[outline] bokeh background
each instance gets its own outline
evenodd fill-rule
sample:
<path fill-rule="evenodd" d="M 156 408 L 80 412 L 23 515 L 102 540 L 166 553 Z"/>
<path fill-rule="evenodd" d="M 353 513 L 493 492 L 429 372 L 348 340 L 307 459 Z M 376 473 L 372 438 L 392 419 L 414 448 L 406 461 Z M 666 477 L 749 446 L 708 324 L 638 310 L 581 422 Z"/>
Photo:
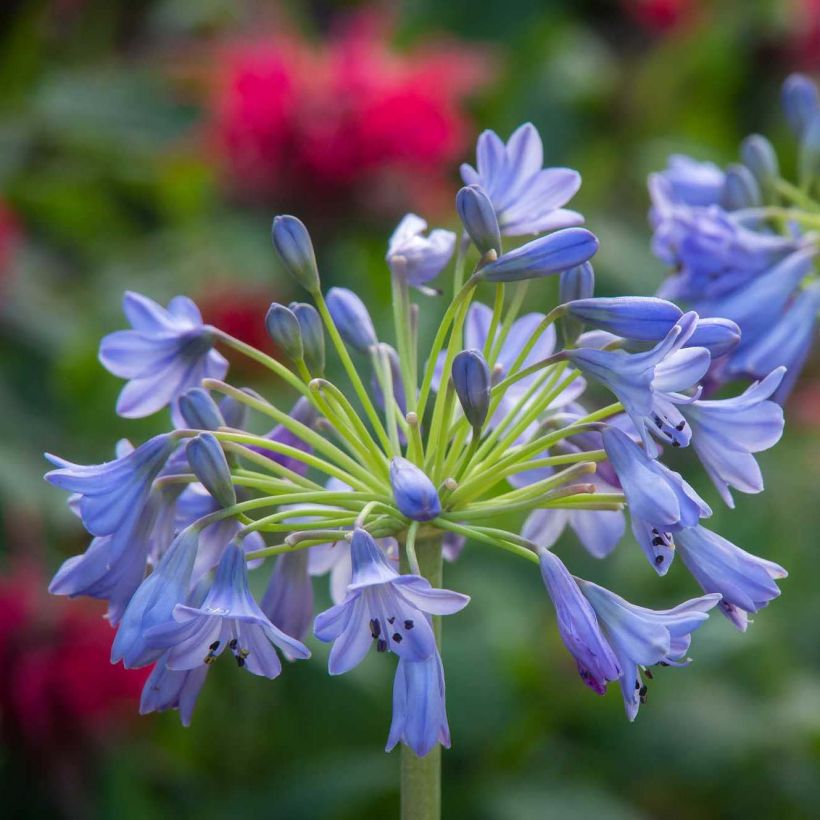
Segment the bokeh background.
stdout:
<path fill-rule="evenodd" d="M 44 587 L 62 559 L 85 548 L 84 538 L 58 492 L 42 483 L 44 449 L 84 463 L 106 459 L 120 436 L 141 439 L 166 425 L 165 417 L 129 423 L 112 414 L 119 383 L 95 361 L 99 335 L 121 326 L 120 293 L 130 287 L 162 301 L 183 291 L 199 302 L 208 320 L 269 350 L 262 320 L 268 302 L 299 297 L 273 260 L 267 231 L 274 212 L 297 212 L 315 234 L 324 280 L 364 289 L 377 323 L 388 314 L 389 284 L 383 257 L 388 233 L 407 209 L 452 228 L 458 161 L 472 159 L 475 136 L 487 126 L 506 136 L 518 123 L 531 119 L 543 135 L 548 163 L 579 168 L 585 183 L 574 203 L 603 242 L 596 264 L 600 293 L 653 293 L 664 272 L 649 252 L 645 179 L 675 149 L 726 163 L 745 134 L 758 129 L 788 147 L 777 100 L 780 82 L 792 70 L 820 71 L 820 3 L 815 0 L 447 0 L 411 0 L 395 4 L 203 0 L 5 0 L 0 6 L 0 416 L 0 806 L 8 818 L 386 818 L 396 814 L 398 755 L 381 752 L 389 724 L 392 668 L 375 657 L 341 680 L 326 677 L 321 650 L 271 683 L 219 663 L 210 676 L 189 730 L 173 714 L 135 716 L 144 674 L 108 665 L 111 631 L 96 605 L 47 598 Z M 814 360 L 787 408 L 788 430 L 778 448 L 761 456 L 768 487 L 764 496 L 739 496 L 736 512 L 725 510 L 693 464 L 694 485 L 716 506 L 716 529 L 751 551 L 775 559 L 792 572 L 778 598 L 742 636 L 717 615 L 694 639 L 692 668 L 661 670 L 635 725 L 627 724 L 617 691 L 599 700 L 581 682 L 558 636 L 537 572 L 473 545 L 447 571 L 447 585 L 473 594 L 472 606 L 446 624 L 445 655 L 453 749 L 445 754 L 445 817 L 489 820 L 544 818 L 808 818 L 820 816 L 820 369 Z M 681 566 L 660 581 L 628 540 L 603 565 L 585 556 L 569 534 L 560 547 L 575 571 L 646 605 L 666 606 L 696 592 Z M 262 372 L 236 360 L 232 378 L 278 396 Z M 538 297 L 545 308 L 555 296 L 546 282 Z"/>

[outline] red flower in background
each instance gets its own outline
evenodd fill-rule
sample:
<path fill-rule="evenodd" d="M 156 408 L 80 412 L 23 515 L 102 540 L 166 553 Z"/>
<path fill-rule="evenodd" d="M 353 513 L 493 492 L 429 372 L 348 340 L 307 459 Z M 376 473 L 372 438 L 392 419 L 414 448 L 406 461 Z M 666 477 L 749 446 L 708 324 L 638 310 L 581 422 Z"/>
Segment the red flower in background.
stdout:
<path fill-rule="evenodd" d="M 792 67 L 801 69 L 805 71 L 815 71 L 820 70 L 820 0 L 790 0 L 789 29 L 791 34 L 790 55 Z"/>
<path fill-rule="evenodd" d="M 373 188 L 390 186 L 397 211 L 418 204 L 418 195 L 436 197 L 441 182 L 465 148 L 472 128 L 463 108 L 466 97 L 488 78 L 488 63 L 477 51 L 450 42 L 403 55 L 389 46 L 390 29 L 383 17 L 361 14 L 316 46 L 292 34 L 229 44 L 219 59 L 220 67 L 214 94 L 211 134 L 232 188 L 240 196 L 265 201 L 273 199 L 342 206 L 369 204 L 374 211 L 389 207 L 391 197 Z"/>
<path fill-rule="evenodd" d="M 699 4 L 697 0 L 622 0 L 622 6 L 627 14 L 636 22 L 644 28 L 653 33 L 662 34 L 668 33 L 693 20 L 696 15 Z"/>
<path fill-rule="evenodd" d="M 0 200 L 0 281 L 4 280 L 10 273 L 12 268 L 15 254 L 20 244 L 22 233 L 22 228 L 16 216 L 6 204 Z"/>

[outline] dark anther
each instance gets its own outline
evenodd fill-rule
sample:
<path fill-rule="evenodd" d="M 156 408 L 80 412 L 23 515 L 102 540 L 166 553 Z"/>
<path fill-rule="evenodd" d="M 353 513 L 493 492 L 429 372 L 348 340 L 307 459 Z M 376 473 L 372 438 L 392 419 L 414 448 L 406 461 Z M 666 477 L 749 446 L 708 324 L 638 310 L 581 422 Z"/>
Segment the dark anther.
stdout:
<path fill-rule="evenodd" d="M 395 616 L 392 616 L 388 618 L 388 623 L 392 625 L 395 621 L 396 620 Z"/>
<path fill-rule="evenodd" d="M 680 432 L 684 430 L 686 423 L 685 421 L 681 421 L 675 428 L 678 432 Z"/>
<path fill-rule="evenodd" d="M 635 689 L 638 690 L 641 688 L 641 684 L 639 680 L 637 679 L 636 678 L 635 685 Z"/>
<path fill-rule="evenodd" d="M 654 676 L 651 670 L 647 668 L 648 669 L 644 669 L 644 672 L 649 680 L 653 680 Z"/>
<path fill-rule="evenodd" d="M 209 647 L 209 648 L 212 652 L 217 650 L 218 649 L 220 645 L 220 641 L 216 639 Z"/>
<path fill-rule="evenodd" d="M 663 667 L 667 667 L 670 665 L 669 663 L 664 661 L 660 661 L 658 665 L 662 666 Z"/>
<path fill-rule="evenodd" d="M 659 430 L 663 427 L 663 423 L 661 419 L 656 415 L 654 418 L 655 425 L 656 425 Z"/>
<path fill-rule="evenodd" d="M 639 695 L 641 698 L 645 698 L 647 693 L 648 689 L 646 685 L 644 685 L 640 687 L 639 691 Z"/>
<path fill-rule="evenodd" d="M 672 446 L 675 447 L 679 447 L 681 446 L 679 441 L 675 440 L 672 440 Z"/>
<path fill-rule="evenodd" d="M 393 641 L 397 642 L 395 643 L 400 643 L 402 640 L 402 635 L 397 632 L 391 636 Z"/>
<path fill-rule="evenodd" d="M 379 639 L 377 642 L 377 651 L 380 652 L 385 652 L 387 649 L 387 642 L 383 639 Z"/>
<path fill-rule="evenodd" d="M 412 629 L 414 626 L 414 621 L 410 619 L 404 621 L 404 627 L 407 631 L 408 630 Z"/>
<path fill-rule="evenodd" d="M 653 535 L 659 535 L 659 530 L 653 527 L 651 531 Z"/>
<path fill-rule="evenodd" d="M 235 659 L 239 668 L 243 668 L 245 665 L 245 658 L 239 655 L 238 654 L 235 658 Z"/>
<path fill-rule="evenodd" d="M 656 565 L 658 565 L 662 564 L 664 560 L 664 556 L 663 555 L 659 555 L 655 557 L 654 561 Z"/>
<path fill-rule="evenodd" d="M 235 638 L 229 642 L 229 647 L 232 651 L 236 649 L 238 642 L 239 641 Z"/>
<path fill-rule="evenodd" d="M 378 639 L 381 632 L 381 626 L 380 622 L 376 619 L 370 619 L 370 628 L 373 639 Z"/>
<path fill-rule="evenodd" d="M 660 536 L 657 536 L 652 539 L 652 545 L 657 547 L 659 546 L 663 546 L 665 543 L 664 539 Z"/>

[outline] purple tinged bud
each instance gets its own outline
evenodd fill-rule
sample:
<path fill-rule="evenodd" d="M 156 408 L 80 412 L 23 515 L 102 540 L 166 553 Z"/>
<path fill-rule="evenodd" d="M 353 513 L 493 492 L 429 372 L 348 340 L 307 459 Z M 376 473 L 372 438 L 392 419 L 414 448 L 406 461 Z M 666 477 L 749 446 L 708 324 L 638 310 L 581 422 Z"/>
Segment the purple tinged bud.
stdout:
<path fill-rule="evenodd" d="M 489 407 L 491 383 L 489 367 L 483 355 L 479 350 L 471 349 L 458 353 L 452 362 L 452 382 L 465 416 L 475 431 L 480 431 L 486 419 Z"/>
<path fill-rule="evenodd" d="M 438 516 L 441 511 L 441 504 L 435 487 L 430 479 L 420 468 L 403 458 L 398 456 L 391 459 L 390 470 L 390 479 L 396 504 L 402 514 L 413 520 L 420 521 L 429 521 Z"/>
<path fill-rule="evenodd" d="M 300 325 L 294 313 L 282 304 L 272 303 L 266 315 L 265 320 L 267 332 L 274 343 L 285 352 L 292 361 L 304 360 L 304 351 Z"/>
<path fill-rule="evenodd" d="M 298 218 L 288 215 L 274 217 L 272 228 L 272 238 L 273 244 L 285 268 L 298 284 L 310 293 L 316 293 L 320 286 L 319 275 L 313 247 L 310 236 L 306 227 Z"/>
<path fill-rule="evenodd" d="M 323 374 L 325 365 L 325 341 L 323 324 L 318 312 L 311 304 L 292 302 L 288 307 L 296 317 L 300 327 L 305 364 L 312 375 L 319 376 Z"/>
<path fill-rule="evenodd" d="M 597 251 L 599 242 L 596 237 L 588 230 L 581 228 L 566 228 L 538 238 L 502 256 L 497 260 L 481 268 L 478 275 L 484 280 L 494 282 L 519 281 L 559 273 L 588 261 Z"/>
<path fill-rule="evenodd" d="M 489 197 L 481 186 L 474 184 L 461 188 L 456 197 L 456 208 L 466 231 L 481 254 L 485 254 L 491 250 L 500 256 L 502 247 L 500 230 L 494 207 Z"/>
<path fill-rule="evenodd" d="M 360 298 L 350 289 L 335 287 L 329 290 L 326 297 L 327 307 L 340 334 L 346 343 L 351 347 L 361 353 L 367 353 L 378 341 L 371 317 L 366 307 Z"/>
<path fill-rule="evenodd" d="M 247 419 L 248 409 L 247 405 L 230 396 L 226 396 L 219 401 L 219 410 L 224 420 L 225 426 L 231 427 L 237 429 L 244 429 Z"/>
<path fill-rule="evenodd" d="M 781 100 L 787 122 L 792 130 L 798 137 L 802 136 L 811 119 L 820 106 L 818 99 L 818 88 L 807 76 L 796 73 L 789 76 L 783 84 L 781 95 Z"/>
<path fill-rule="evenodd" d="M 569 314 L 596 328 L 624 337 L 640 341 L 655 341 L 663 339 L 682 316 L 682 311 L 671 302 L 655 297 L 621 297 L 609 298 L 599 297 L 569 302 L 566 307 Z"/>
<path fill-rule="evenodd" d="M 574 301 L 593 298 L 595 281 L 592 265 L 588 261 L 561 273 L 559 283 L 559 303 L 563 304 Z"/>
<path fill-rule="evenodd" d="M 740 154 L 743 162 L 756 179 L 761 189 L 765 190 L 771 187 L 772 182 L 779 176 L 779 165 L 777 155 L 774 148 L 768 139 L 758 134 L 752 134 L 744 139 L 740 147 Z"/>
<path fill-rule="evenodd" d="M 186 447 L 186 457 L 193 472 L 215 500 L 224 508 L 230 507 L 236 504 L 236 495 L 227 461 L 221 446 L 215 437 L 209 433 L 203 433 L 189 441 Z"/>
<path fill-rule="evenodd" d="M 707 349 L 713 359 L 720 357 L 734 349 L 741 340 L 741 331 L 737 324 L 729 319 L 719 318 L 699 319 L 692 335 L 683 347 L 702 347 Z"/>
<path fill-rule="evenodd" d="M 760 187 L 754 175 L 745 165 L 734 164 L 729 166 L 726 172 L 723 189 L 721 193 L 720 205 L 729 211 L 747 208 L 758 207 L 762 204 L 762 196 Z"/>
<path fill-rule="evenodd" d="M 195 429 L 208 430 L 215 430 L 226 424 L 219 407 L 207 391 L 202 388 L 193 388 L 181 396 L 179 400 L 179 411 L 187 425 Z"/>

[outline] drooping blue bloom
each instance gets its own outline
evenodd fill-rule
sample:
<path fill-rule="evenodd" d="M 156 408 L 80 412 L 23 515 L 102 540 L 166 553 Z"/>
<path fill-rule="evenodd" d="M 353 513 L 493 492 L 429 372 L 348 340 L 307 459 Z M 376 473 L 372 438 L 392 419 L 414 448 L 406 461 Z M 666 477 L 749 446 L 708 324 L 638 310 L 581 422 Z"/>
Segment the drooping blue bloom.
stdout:
<path fill-rule="evenodd" d="M 304 361 L 311 375 L 318 376 L 323 375 L 325 364 L 325 350 L 324 327 L 321 317 L 314 306 L 306 303 L 293 302 L 287 307 L 296 317 L 300 327 L 303 349 Z"/>
<path fill-rule="evenodd" d="M 456 197 L 456 208 L 466 231 L 481 255 L 493 250 L 499 256 L 502 251 L 500 230 L 493 205 L 488 195 L 480 185 L 474 184 L 461 188 Z"/>
<path fill-rule="evenodd" d="M 628 720 L 634 721 L 641 703 L 645 702 L 647 690 L 638 668 L 656 665 L 679 666 L 687 664 L 686 654 L 691 640 L 691 633 L 704 624 L 708 618 L 707 612 L 722 600 L 720 594 L 709 594 L 685 602 L 669 610 L 653 610 L 632 604 L 614 593 L 589 581 L 578 579 L 580 590 L 591 605 L 616 657 L 621 669 L 620 683 Z"/>
<path fill-rule="evenodd" d="M 399 575 L 389 563 L 376 542 L 365 530 L 356 528 L 351 543 L 352 575 L 345 601 L 319 614 L 315 619 L 314 633 L 319 640 L 333 643 L 328 666 L 330 675 L 338 675 L 348 671 L 360 663 L 374 642 L 379 652 L 391 651 L 407 661 L 424 661 L 435 653 L 435 640 L 427 615 L 443 615 L 456 613 L 467 605 L 470 597 L 449 590 L 432 588 L 428 580 L 416 575 Z"/>
<path fill-rule="evenodd" d="M 723 597 L 719 605 L 721 610 L 738 629 L 745 631 L 748 624 L 748 615 L 761 609 L 781 593 L 774 580 L 787 577 L 787 571 L 777 564 L 750 554 L 721 536 L 701 526 L 682 530 L 676 534 L 677 549 L 683 562 L 706 593 L 718 593 Z"/>
<path fill-rule="evenodd" d="M 115 532 L 142 509 L 148 497 L 152 483 L 177 445 L 177 441 L 168 434 L 161 434 L 147 441 L 135 449 L 114 460 L 97 465 L 78 465 L 48 454 L 45 456 L 58 467 L 45 475 L 46 480 L 60 488 L 80 495 L 79 510 L 84 526 L 92 535 L 105 536 Z"/>
<path fill-rule="evenodd" d="M 440 654 L 436 649 L 430 657 L 422 661 L 411 661 L 399 658 L 394 683 L 392 720 L 386 750 L 391 751 L 400 741 L 411 748 L 417 756 L 424 757 L 439 743 L 446 748 L 450 748 L 450 734 L 446 711 L 444 672 Z"/>
<path fill-rule="evenodd" d="M 334 287 L 329 290 L 326 296 L 327 305 L 336 326 L 345 342 L 359 352 L 365 354 L 379 342 L 369 312 L 360 298 L 352 291 L 346 288 Z"/>
<path fill-rule="evenodd" d="M 214 339 L 211 329 L 204 324 L 199 310 L 191 300 L 182 296 L 174 297 L 166 309 L 144 296 L 126 291 L 123 302 L 123 310 L 133 329 L 113 332 L 102 339 L 98 357 L 105 368 L 114 375 L 128 380 L 118 398 L 117 411 L 121 416 L 132 418 L 146 416 L 173 402 L 187 389 L 199 386 L 204 378 L 223 379 L 228 369 L 228 361 L 213 348 Z"/>
<path fill-rule="evenodd" d="M 760 452 L 774 446 L 782 435 L 784 424 L 783 409 L 769 398 L 777 389 L 785 373 L 785 368 L 777 368 L 762 381 L 749 386 L 740 396 L 721 400 L 700 400 L 681 406 L 681 411 L 688 421 L 693 432 L 693 447 L 727 506 L 734 507 L 730 486 L 744 493 L 760 493 L 763 489 L 763 481 L 760 469 L 752 453 Z"/>
<path fill-rule="evenodd" d="M 111 662 L 116 663 L 122 660 L 126 669 L 143 666 L 158 659 L 163 651 L 149 648 L 145 640 L 145 634 L 151 627 L 170 621 L 175 606 L 187 599 L 200 534 L 195 530 L 184 530 L 174 541 L 167 550 L 152 573 L 143 581 L 129 602 L 112 645 Z"/>
<path fill-rule="evenodd" d="M 681 310 L 671 302 L 655 297 L 616 297 L 612 298 L 598 297 L 571 301 L 565 305 L 569 314 L 596 328 L 604 330 L 623 337 L 640 341 L 658 341 L 663 339 L 683 315 Z"/>
<path fill-rule="evenodd" d="M 480 350 L 474 349 L 468 349 L 457 354 L 453 361 L 451 376 L 455 392 L 465 416 L 474 430 L 480 430 L 486 419 L 489 407 L 491 383 L 489 367 Z"/>
<path fill-rule="evenodd" d="M 197 698 L 206 678 L 208 666 L 204 665 L 188 670 L 170 670 L 166 663 L 168 651 L 156 663 L 143 688 L 140 702 L 139 713 L 145 715 L 154 712 L 161 712 L 171 709 L 178 709 L 182 726 L 189 727 Z"/>
<path fill-rule="evenodd" d="M 562 640 L 576 661 L 581 679 L 597 694 L 604 694 L 608 683 L 619 679 L 622 671 L 614 652 L 603 634 L 594 610 L 561 560 L 548 549 L 538 549 L 542 577 L 555 608 L 559 630 Z"/>
<path fill-rule="evenodd" d="M 441 229 L 432 230 L 428 236 L 424 236 L 428 222 L 414 214 L 407 214 L 400 222 L 390 238 L 386 260 L 393 275 L 420 289 L 439 274 L 448 263 L 453 253 L 456 237 L 453 232 Z"/>
<path fill-rule="evenodd" d="M 237 545 L 231 544 L 226 548 L 218 567 L 213 585 L 199 607 L 177 604 L 173 611 L 173 621 L 152 627 L 145 635 L 148 646 L 167 650 L 166 665 L 171 670 L 189 670 L 212 663 L 227 647 L 233 653 L 238 665 L 256 675 L 274 678 L 281 673 L 281 663 L 273 645 L 280 647 L 290 657 L 304 659 L 310 657 L 310 652 L 301 642 L 287 635 L 274 625 L 261 610 L 249 591 L 244 553 Z"/>
<path fill-rule="evenodd" d="M 236 504 L 236 494 L 229 466 L 224 452 L 219 442 L 211 433 L 204 432 L 188 441 L 185 450 L 185 454 L 191 469 L 200 482 L 223 508 L 231 507 Z"/>
<path fill-rule="evenodd" d="M 284 553 L 278 557 L 268 585 L 260 604 L 261 609 L 272 623 L 276 624 L 284 633 L 300 640 L 304 638 L 310 627 L 313 617 L 313 588 L 308 569 L 309 556 L 307 548 L 288 553 Z M 287 648 L 283 646 L 283 654 L 290 659 Z"/>
<path fill-rule="evenodd" d="M 540 237 L 500 256 L 497 260 L 484 265 L 478 273 L 483 280 L 493 282 L 512 282 L 541 277 L 562 272 L 587 262 L 597 252 L 599 244 L 597 238 L 589 231 L 583 228 L 566 228 Z"/>
<path fill-rule="evenodd" d="M 290 215 L 275 216 L 272 225 L 271 234 L 274 247 L 283 265 L 287 271 L 299 285 L 312 294 L 319 290 L 320 282 L 313 246 L 307 227 L 297 218 Z"/>
<path fill-rule="evenodd" d="M 526 123 L 516 130 L 505 145 L 495 132 L 487 130 L 480 135 L 477 145 L 477 169 L 465 163 L 461 167 L 461 174 L 465 185 L 481 185 L 491 199 L 502 234 L 509 236 L 534 234 L 582 224 L 584 220 L 580 213 L 562 208 L 580 189 L 581 179 L 577 171 L 566 168 L 543 168 L 543 144 L 533 124 Z"/>
<path fill-rule="evenodd" d="M 430 479 L 421 469 L 405 458 L 397 456 L 390 461 L 390 479 L 394 497 L 398 509 L 407 517 L 417 521 L 428 521 L 433 519 L 441 513 L 441 504 L 436 488 Z"/>
<path fill-rule="evenodd" d="M 680 475 L 650 457 L 622 431 L 610 425 L 602 433 L 603 445 L 609 460 L 617 475 L 626 497 L 632 522 L 633 533 L 657 572 L 662 575 L 668 571 L 674 553 L 670 534 L 697 525 L 700 518 L 711 516 L 711 509 Z"/>
<path fill-rule="evenodd" d="M 293 361 L 304 360 L 304 351 L 300 324 L 294 313 L 287 307 L 278 303 L 272 303 L 269 308 L 265 317 L 265 323 L 268 334 L 273 342 Z"/>

